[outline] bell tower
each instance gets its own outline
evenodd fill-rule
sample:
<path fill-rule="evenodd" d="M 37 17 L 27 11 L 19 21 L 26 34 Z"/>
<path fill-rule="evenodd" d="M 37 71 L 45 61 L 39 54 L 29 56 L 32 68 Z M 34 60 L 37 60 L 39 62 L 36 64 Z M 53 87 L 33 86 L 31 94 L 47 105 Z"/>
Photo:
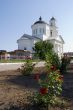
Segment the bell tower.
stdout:
<path fill-rule="evenodd" d="M 50 28 L 50 37 L 56 38 L 58 35 L 58 31 L 56 25 L 56 19 L 53 17 L 52 17 L 49 22 Z"/>

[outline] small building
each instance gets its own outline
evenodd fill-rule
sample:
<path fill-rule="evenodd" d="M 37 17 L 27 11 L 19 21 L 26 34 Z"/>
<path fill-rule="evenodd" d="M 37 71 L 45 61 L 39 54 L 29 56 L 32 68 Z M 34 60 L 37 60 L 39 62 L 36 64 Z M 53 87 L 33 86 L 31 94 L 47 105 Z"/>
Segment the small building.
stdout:
<path fill-rule="evenodd" d="M 1 61 L 2 59 L 6 60 L 10 58 L 10 54 L 5 50 L 0 50 L 0 57 Z"/>
<path fill-rule="evenodd" d="M 15 50 L 7 53 L 11 54 L 10 55 L 10 59 L 26 59 L 24 58 L 28 57 L 32 58 L 31 53 L 30 51 L 24 50 Z"/>
<path fill-rule="evenodd" d="M 16 50 L 8 52 L 4 50 L 1 50 L 0 53 L 0 60 L 15 59 L 26 59 L 28 56 L 28 58 L 32 58 L 32 55 L 30 51 L 26 50 Z"/>
<path fill-rule="evenodd" d="M 73 52 L 65 52 L 63 55 L 67 57 L 73 58 Z"/>

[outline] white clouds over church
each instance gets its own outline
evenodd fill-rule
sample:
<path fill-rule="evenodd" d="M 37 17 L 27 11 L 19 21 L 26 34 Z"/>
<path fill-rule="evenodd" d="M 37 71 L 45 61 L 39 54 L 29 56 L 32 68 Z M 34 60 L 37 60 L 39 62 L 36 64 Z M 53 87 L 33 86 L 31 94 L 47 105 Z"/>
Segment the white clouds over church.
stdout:
<path fill-rule="evenodd" d="M 54 51 L 60 56 L 64 55 L 63 54 L 63 47 L 64 41 L 61 35 L 58 34 L 58 27 L 56 25 L 56 20 L 53 16 L 50 20 L 49 23 L 46 23 L 45 20 L 44 22 L 40 16 L 39 20 L 34 23 L 31 27 L 32 31 L 32 35 L 25 34 L 22 36 L 17 40 L 18 46 L 18 50 L 28 50 L 32 52 L 33 54 L 33 49 L 34 45 L 37 41 L 44 40 L 42 41 L 46 40 L 50 41 L 53 45 L 54 47 Z"/>

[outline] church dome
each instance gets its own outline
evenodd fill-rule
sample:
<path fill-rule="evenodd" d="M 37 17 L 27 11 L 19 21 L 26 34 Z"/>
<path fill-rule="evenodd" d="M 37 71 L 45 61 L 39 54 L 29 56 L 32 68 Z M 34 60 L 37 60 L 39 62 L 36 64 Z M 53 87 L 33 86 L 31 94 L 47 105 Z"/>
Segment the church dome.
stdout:
<path fill-rule="evenodd" d="M 44 20 L 43 22 L 41 17 L 40 16 L 39 20 L 34 23 L 34 25 L 37 24 L 47 24 Z"/>
<path fill-rule="evenodd" d="M 50 20 L 50 23 L 49 21 L 50 26 L 56 26 L 56 20 L 53 16 Z"/>
<path fill-rule="evenodd" d="M 49 20 L 55 20 L 55 18 L 53 17 Z"/>

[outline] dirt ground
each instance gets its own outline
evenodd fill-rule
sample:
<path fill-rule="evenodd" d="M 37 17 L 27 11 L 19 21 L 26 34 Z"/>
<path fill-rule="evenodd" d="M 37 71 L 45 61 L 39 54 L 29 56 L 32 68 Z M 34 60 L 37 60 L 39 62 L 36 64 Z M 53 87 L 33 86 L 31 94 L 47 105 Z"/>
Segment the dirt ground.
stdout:
<path fill-rule="evenodd" d="M 8 108 L 11 105 L 15 105 L 22 106 L 26 104 L 26 106 L 29 102 L 29 96 L 31 96 L 37 91 L 38 85 L 36 81 L 34 80 L 33 76 L 22 76 L 19 71 L 15 70 L 16 71 L 8 71 L 0 72 L 0 110 L 7 110 L 4 108 Z M 73 110 L 73 106 L 72 108 L 73 102 L 73 75 L 72 73 L 68 73 L 64 75 L 64 79 L 63 90 L 63 94 L 62 92 L 63 97 L 68 98 L 68 99 L 71 103 L 71 104 L 68 109 L 64 109 L 67 110 Z M 19 109 L 10 109 L 13 110 L 21 110 Z M 20 109 L 23 110 L 25 109 Z M 57 108 L 56 110 L 58 110 Z"/>
<path fill-rule="evenodd" d="M 34 95 L 32 94 L 36 91 L 37 85 L 36 84 L 37 84 L 32 76 L 28 76 L 27 78 L 27 76 L 23 77 L 20 73 L 21 72 L 15 71 L 3 71 L 5 72 L 0 72 L 0 110 L 5 108 L 6 107 L 11 104 L 19 104 L 17 105 L 22 104 L 24 104 L 29 102 L 28 97 Z M 36 87 L 34 86 L 36 85 Z"/>

